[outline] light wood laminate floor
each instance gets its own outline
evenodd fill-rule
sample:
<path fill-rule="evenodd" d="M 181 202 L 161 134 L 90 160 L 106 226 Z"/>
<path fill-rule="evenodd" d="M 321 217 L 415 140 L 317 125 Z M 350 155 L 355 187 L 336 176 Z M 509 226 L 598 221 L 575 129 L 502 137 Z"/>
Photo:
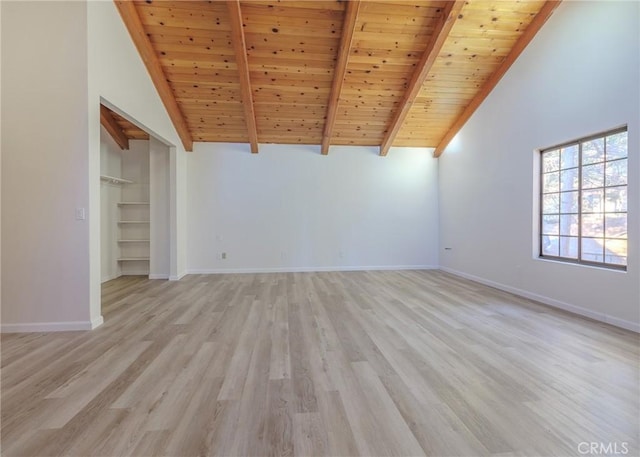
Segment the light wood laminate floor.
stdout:
<path fill-rule="evenodd" d="M 633 456 L 639 455 L 639 335 L 569 314 L 438 271 L 191 275 L 176 283 L 124 277 L 102 285 L 105 325 L 91 332 L 2 335 L 2 455 L 99 455 L 103 456 L 290 455 L 396 455 L 467 456 L 580 455 L 585 443 L 598 442 Z"/>

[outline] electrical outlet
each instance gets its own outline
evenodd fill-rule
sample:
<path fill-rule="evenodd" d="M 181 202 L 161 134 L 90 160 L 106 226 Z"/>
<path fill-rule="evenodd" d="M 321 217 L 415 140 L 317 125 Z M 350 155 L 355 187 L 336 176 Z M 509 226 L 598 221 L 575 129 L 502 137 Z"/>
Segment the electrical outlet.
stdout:
<path fill-rule="evenodd" d="M 75 211 L 75 219 L 78 220 L 85 220 L 86 218 L 85 208 L 76 208 Z"/>
<path fill-rule="evenodd" d="M 226 252 L 222 252 L 221 255 L 221 259 L 226 260 L 227 258 L 227 254 Z"/>

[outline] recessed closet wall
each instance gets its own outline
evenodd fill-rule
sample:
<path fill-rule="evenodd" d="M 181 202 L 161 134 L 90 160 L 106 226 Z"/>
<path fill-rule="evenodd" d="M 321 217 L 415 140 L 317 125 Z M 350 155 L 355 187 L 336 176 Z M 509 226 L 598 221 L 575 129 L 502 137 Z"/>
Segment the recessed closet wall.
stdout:
<path fill-rule="evenodd" d="M 122 185 L 122 200 L 117 204 L 119 218 L 117 222 L 119 234 L 118 246 L 121 275 L 149 275 L 150 251 L 150 212 L 149 167 L 150 161 L 149 140 L 129 140 L 129 150 L 123 151 L 122 160 L 122 177 L 128 181 Z"/>
<path fill-rule="evenodd" d="M 129 140 L 129 150 L 120 150 L 106 131 L 101 129 L 101 278 L 103 282 L 125 275 L 144 275 L 154 279 L 165 279 L 169 277 L 170 264 L 169 181 L 169 148 L 153 137 L 149 140 Z"/>
<path fill-rule="evenodd" d="M 170 152 L 168 146 L 151 136 L 149 142 L 149 168 L 150 218 L 150 252 L 154 254 L 150 257 L 149 274 L 150 279 L 168 279 L 170 274 Z"/>

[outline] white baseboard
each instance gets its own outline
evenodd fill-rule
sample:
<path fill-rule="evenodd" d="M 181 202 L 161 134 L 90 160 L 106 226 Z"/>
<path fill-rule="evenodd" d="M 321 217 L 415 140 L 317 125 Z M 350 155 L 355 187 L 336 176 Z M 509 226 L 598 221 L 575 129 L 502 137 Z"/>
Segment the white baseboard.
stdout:
<path fill-rule="evenodd" d="M 607 315 L 605 314 L 605 320 L 603 321 L 611 325 L 639 333 L 640 333 L 640 324 L 625 320 L 617 318 L 613 316 Z"/>
<path fill-rule="evenodd" d="M 104 323 L 104 320 L 102 315 L 101 315 L 96 318 L 94 318 L 91 322 L 91 330 L 92 330 L 100 326 Z"/>
<path fill-rule="evenodd" d="M 598 312 L 582 307 L 524 290 L 516 288 L 510 286 L 446 267 L 441 266 L 440 269 L 448 273 L 458 276 L 526 298 L 540 302 L 547 305 L 602 322 L 618 327 L 640 333 L 640 324 L 630 321 L 620 319 L 602 312 Z"/>
<path fill-rule="evenodd" d="M 22 323 L 10 324 L 2 324 L 0 327 L 0 333 L 28 333 L 53 332 L 76 331 L 85 331 L 92 330 L 102 325 L 104 322 L 103 316 L 101 315 L 90 321 L 55 322 Z"/>
<path fill-rule="evenodd" d="M 158 279 L 165 280 L 169 279 L 169 275 L 165 274 L 150 274 L 148 275 L 149 279 Z"/>
<path fill-rule="evenodd" d="M 283 267 L 261 268 L 236 268 L 226 269 L 222 268 L 218 269 L 192 269 L 188 270 L 188 274 L 238 274 L 277 273 L 312 272 L 326 272 L 349 271 L 377 271 L 400 270 L 429 270 L 438 269 L 438 266 L 428 265 L 394 265 L 392 266 L 342 266 L 320 267 Z"/>
<path fill-rule="evenodd" d="M 188 274 L 190 273 L 188 272 L 183 272 L 177 275 L 172 275 L 167 278 L 171 281 L 178 281 Z"/>
<path fill-rule="evenodd" d="M 79 331 L 84 331 L 91 330 L 102 324 L 102 316 L 94 322 L 88 321 L 62 322 L 50 322 L 28 323 L 2 324 L 0 327 L 0 333 L 22 333 L 45 332 Z"/>
<path fill-rule="evenodd" d="M 101 279 L 101 284 L 112 280 L 117 278 L 121 276 L 120 274 L 115 274 L 117 275 L 112 275 Z"/>

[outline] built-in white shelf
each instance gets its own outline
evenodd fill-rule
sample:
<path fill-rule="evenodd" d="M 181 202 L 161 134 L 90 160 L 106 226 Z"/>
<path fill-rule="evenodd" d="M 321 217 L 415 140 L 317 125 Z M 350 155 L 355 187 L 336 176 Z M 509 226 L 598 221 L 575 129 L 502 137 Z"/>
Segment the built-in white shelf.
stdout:
<path fill-rule="evenodd" d="M 144 205 L 148 205 L 151 203 L 147 202 L 120 202 L 119 201 L 118 206 L 137 205 L 144 206 Z"/>
<path fill-rule="evenodd" d="M 148 243 L 151 241 L 148 239 L 122 239 L 117 241 L 120 243 Z"/>
<path fill-rule="evenodd" d="M 118 221 L 118 224 L 149 224 L 149 221 Z"/>
<path fill-rule="evenodd" d="M 149 257 L 125 257 L 123 258 L 119 258 L 118 260 L 119 262 L 126 261 L 149 261 Z"/>
<path fill-rule="evenodd" d="M 100 177 L 101 181 L 107 182 L 111 184 L 133 184 L 133 181 L 117 177 L 110 176 L 106 175 L 101 175 Z"/>

